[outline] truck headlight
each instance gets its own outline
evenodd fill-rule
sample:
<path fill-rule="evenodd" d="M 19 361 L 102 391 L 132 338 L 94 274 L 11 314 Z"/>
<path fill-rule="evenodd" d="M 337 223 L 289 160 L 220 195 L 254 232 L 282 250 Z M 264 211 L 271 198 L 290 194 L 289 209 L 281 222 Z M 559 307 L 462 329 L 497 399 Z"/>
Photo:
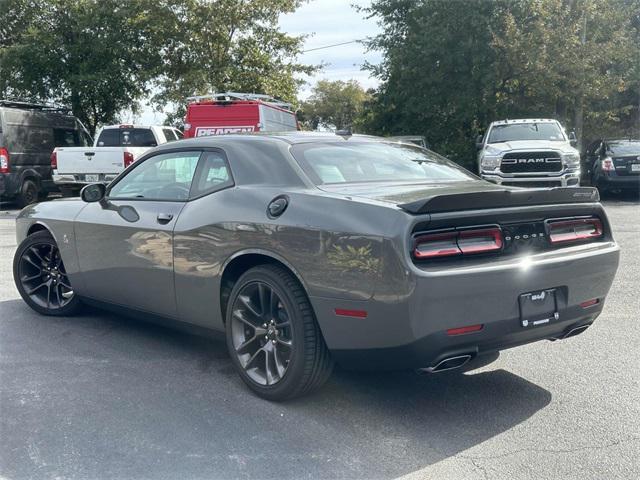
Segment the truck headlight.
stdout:
<path fill-rule="evenodd" d="M 580 158 L 579 154 L 575 153 L 566 153 L 562 155 L 563 160 L 566 165 L 570 167 L 579 167 L 580 163 Z"/>
<path fill-rule="evenodd" d="M 481 169 L 484 170 L 496 170 L 500 165 L 500 161 L 501 163 L 500 157 L 494 156 L 484 156 L 481 161 Z"/>

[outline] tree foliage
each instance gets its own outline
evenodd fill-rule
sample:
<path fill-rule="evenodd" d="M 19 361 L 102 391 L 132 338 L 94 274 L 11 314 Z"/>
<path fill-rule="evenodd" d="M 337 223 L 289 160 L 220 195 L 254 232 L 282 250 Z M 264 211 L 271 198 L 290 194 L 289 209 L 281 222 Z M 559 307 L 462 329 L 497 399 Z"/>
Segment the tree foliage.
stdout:
<path fill-rule="evenodd" d="M 437 0 L 374 0 L 366 14 L 379 18 L 383 32 L 369 42 L 369 47 L 382 50 L 384 58 L 380 65 L 368 67 L 382 82 L 374 103 L 369 130 L 384 134 L 424 134 L 435 148 L 468 166 L 475 162 L 474 139 L 491 120 L 524 117 L 556 117 L 571 129 L 584 125 L 582 139 L 587 140 L 598 135 L 630 134 L 638 125 L 640 43 L 638 39 L 640 0 L 499 0 L 491 1 L 455 0 L 444 2 Z"/>
<path fill-rule="evenodd" d="M 319 126 L 325 128 L 334 128 L 340 130 L 350 128 L 354 131 L 361 131 L 365 106 L 370 99 L 370 95 L 361 86 L 356 80 L 342 81 L 321 80 L 313 87 L 311 96 L 302 106 L 303 123 L 308 129 L 316 130 Z"/>
<path fill-rule="evenodd" d="M 136 109 L 140 99 L 152 96 L 157 109 L 164 109 L 167 104 L 176 111 L 171 120 L 183 114 L 186 96 L 228 90 L 265 93 L 289 100 L 295 100 L 298 84 L 294 74 L 313 71 L 313 67 L 297 64 L 294 59 L 301 49 L 302 39 L 286 35 L 277 28 L 279 14 L 294 11 L 301 0 L 1 0 L 0 4 L 0 97 L 19 97 L 67 104 L 92 132 L 100 124 L 115 122 L 121 110 Z"/>

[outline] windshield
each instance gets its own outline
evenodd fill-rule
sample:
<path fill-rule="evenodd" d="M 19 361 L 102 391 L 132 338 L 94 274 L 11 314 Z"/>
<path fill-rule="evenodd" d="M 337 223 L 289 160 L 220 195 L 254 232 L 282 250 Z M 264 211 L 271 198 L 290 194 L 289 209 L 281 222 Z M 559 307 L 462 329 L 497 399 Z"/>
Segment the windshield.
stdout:
<path fill-rule="evenodd" d="M 514 124 L 496 125 L 491 129 L 487 144 L 521 140 L 536 140 L 559 141 L 566 141 L 565 137 L 561 129 L 557 123 L 526 123 Z"/>
<path fill-rule="evenodd" d="M 294 157 L 307 174 L 317 185 L 365 182 L 431 182 L 475 180 L 473 176 L 460 167 L 441 156 L 425 149 L 408 145 L 374 142 L 358 143 L 332 142 L 294 145 L 291 150 Z"/>
<path fill-rule="evenodd" d="M 616 156 L 636 155 L 640 155 L 640 141 L 622 141 L 618 142 L 609 142 L 608 145 L 610 151 Z"/>

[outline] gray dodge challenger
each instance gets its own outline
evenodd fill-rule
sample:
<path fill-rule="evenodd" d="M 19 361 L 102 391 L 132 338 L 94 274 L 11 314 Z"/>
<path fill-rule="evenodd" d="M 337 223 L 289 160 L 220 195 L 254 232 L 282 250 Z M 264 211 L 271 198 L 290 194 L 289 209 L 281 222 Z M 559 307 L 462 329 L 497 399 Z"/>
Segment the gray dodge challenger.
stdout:
<path fill-rule="evenodd" d="M 14 261 L 14 280 L 24 301 L 40 314 L 64 316 L 76 313 L 83 303 L 94 304 L 146 318 L 225 332 L 229 353 L 242 380 L 257 394 L 269 400 L 281 400 L 307 393 L 325 383 L 335 362 L 348 367 L 372 369 L 415 369 L 423 372 L 466 371 L 494 360 L 500 350 L 543 339 L 559 340 L 584 332 L 601 313 L 618 265 L 619 249 L 595 188 L 520 189 L 489 184 L 432 151 L 371 136 L 294 133 L 234 135 L 183 140 L 152 149 L 107 186 L 101 183 L 85 186 L 80 199 L 64 199 L 26 207 L 17 218 L 18 247 Z"/>

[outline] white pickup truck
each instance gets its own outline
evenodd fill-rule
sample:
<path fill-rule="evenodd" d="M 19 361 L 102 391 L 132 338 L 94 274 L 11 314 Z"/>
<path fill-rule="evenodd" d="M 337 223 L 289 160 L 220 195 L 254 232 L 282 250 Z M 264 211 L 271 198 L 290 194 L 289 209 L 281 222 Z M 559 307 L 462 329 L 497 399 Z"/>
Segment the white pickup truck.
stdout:
<path fill-rule="evenodd" d="M 84 185 L 97 182 L 109 182 L 149 149 L 161 144 L 182 139 L 182 132 L 172 127 L 162 126 L 141 126 L 126 124 L 103 127 L 97 134 L 93 147 L 57 147 L 51 154 L 52 179 L 64 196 L 71 196 L 76 195 Z"/>

